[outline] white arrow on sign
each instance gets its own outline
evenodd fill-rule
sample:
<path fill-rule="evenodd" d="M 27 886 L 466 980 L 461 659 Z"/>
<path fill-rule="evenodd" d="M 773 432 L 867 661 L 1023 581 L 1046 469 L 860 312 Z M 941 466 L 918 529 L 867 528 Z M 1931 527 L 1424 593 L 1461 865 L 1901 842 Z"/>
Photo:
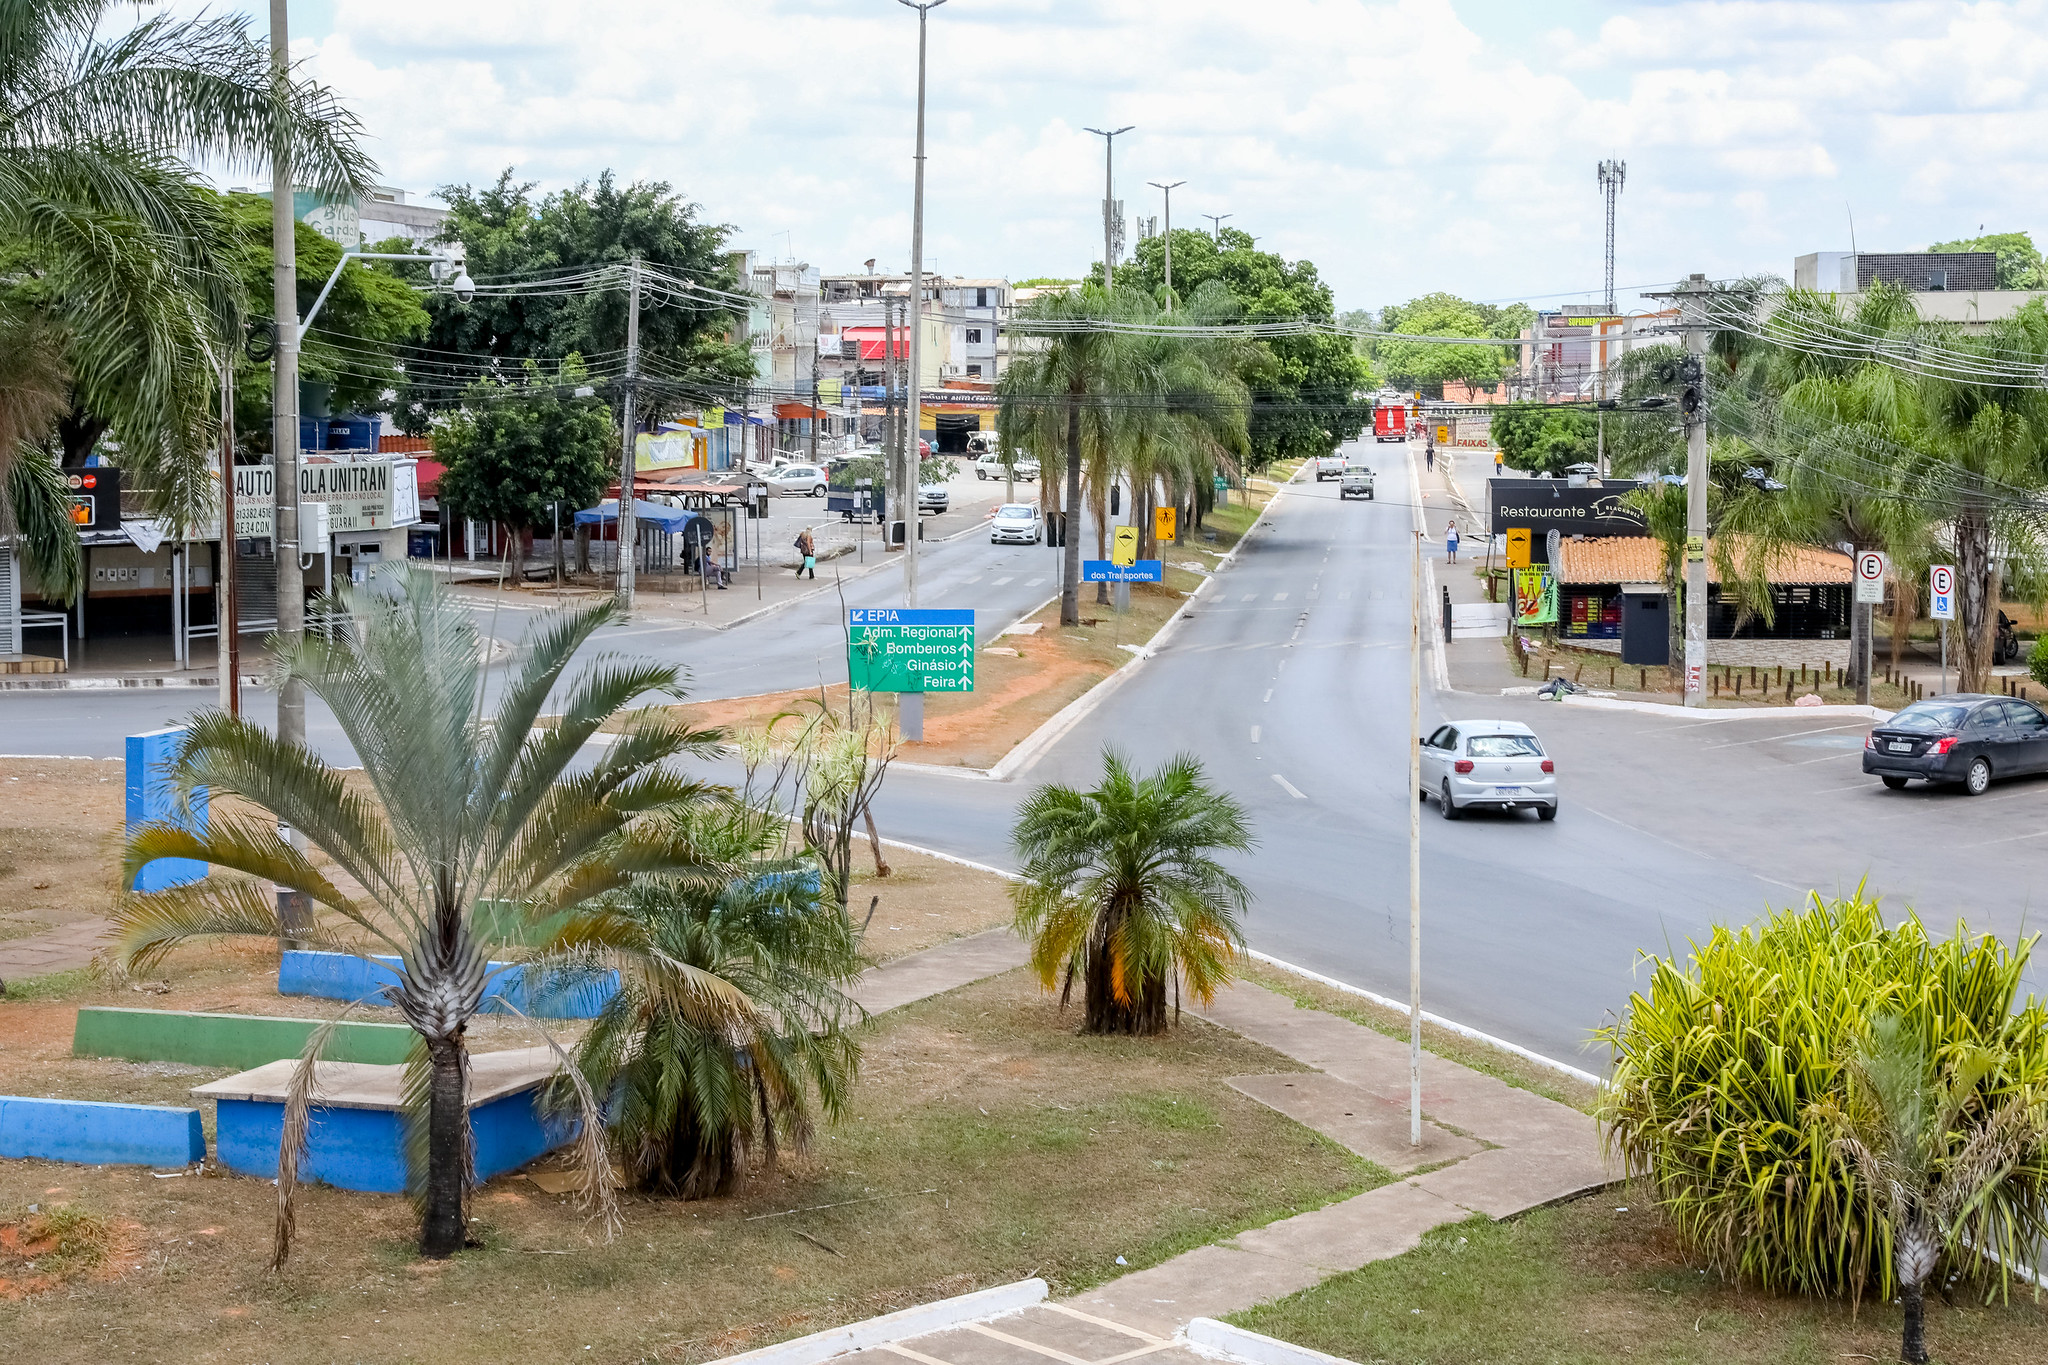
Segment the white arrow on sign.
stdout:
<path fill-rule="evenodd" d="M 1855 601 L 1860 604 L 1881 604 L 1884 599 L 1884 587 L 1888 566 L 1886 556 L 1880 551 L 1866 550 L 1858 553 L 1855 563 Z"/>

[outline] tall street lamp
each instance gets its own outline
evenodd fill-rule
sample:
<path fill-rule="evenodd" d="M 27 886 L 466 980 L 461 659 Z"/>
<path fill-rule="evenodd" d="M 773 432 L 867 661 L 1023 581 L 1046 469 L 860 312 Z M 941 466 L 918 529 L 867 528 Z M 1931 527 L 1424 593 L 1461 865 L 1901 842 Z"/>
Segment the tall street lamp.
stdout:
<path fill-rule="evenodd" d="M 1233 214 L 1203 214 L 1204 217 L 1209 218 L 1212 222 L 1212 234 L 1216 242 L 1220 245 L 1220 225 L 1222 221 L 1235 215 Z"/>
<path fill-rule="evenodd" d="M 1111 289 L 1113 280 L 1114 197 L 1113 192 L 1113 138 L 1133 129 L 1134 124 L 1113 130 L 1086 128 L 1088 132 L 1105 137 L 1106 163 L 1103 214 L 1105 239 L 1104 272 L 1105 293 Z"/>
<path fill-rule="evenodd" d="M 907 432 L 904 457 L 905 475 L 898 487 L 905 529 L 904 572 L 905 606 L 915 608 L 918 598 L 918 518 L 919 430 L 921 422 L 922 231 L 925 167 L 925 118 L 927 27 L 928 12 L 947 0 L 898 0 L 919 13 L 919 30 L 909 351 L 908 357 Z M 917 735 L 905 737 L 921 738 L 921 692 L 918 696 Z M 900 707 L 899 713 L 906 721 L 910 719 Z"/>
<path fill-rule="evenodd" d="M 1164 195 L 1165 235 L 1163 240 L 1164 256 L 1164 282 L 1167 295 L 1166 310 L 1171 313 L 1173 305 L 1171 262 L 1171 190 L 1187 183 L 1183 180 L 1169 183 L 1147 182 L 1153 187 L 1161 189 Z"/>

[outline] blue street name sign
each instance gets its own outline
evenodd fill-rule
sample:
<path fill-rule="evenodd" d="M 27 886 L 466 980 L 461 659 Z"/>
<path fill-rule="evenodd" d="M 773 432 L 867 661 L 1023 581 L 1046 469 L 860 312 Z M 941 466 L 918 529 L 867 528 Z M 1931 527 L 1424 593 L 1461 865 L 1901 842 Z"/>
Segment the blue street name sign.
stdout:
<path fill-rule="evenodd" d="M 1083 582 L 1163 582 L 1163 569 L 1161 560 L 1140 560 L 1131 566 L 1119 566 L 1108 560 L 1083 560 Z"/>

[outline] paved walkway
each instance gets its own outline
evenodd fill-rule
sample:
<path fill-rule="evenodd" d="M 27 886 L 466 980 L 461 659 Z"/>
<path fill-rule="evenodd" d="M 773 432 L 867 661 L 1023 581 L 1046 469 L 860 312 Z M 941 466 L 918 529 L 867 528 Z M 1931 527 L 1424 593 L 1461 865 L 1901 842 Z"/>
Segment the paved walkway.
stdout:
<path fill-rule="evenodd" d="M 1498 1220 L 1605 1187 L 1614 1178 L 1602 1161 L 1595 1123 L 1581 1112 L 1426 1053 L 1423 1058 L 1424 1137 L 1420 1149 L 1409 1147 L 1407 1044 L 1253 985 L 1241 983 L 1220 996 L 1203 1017 L 1318 1070 L 1232 1079 L 1231 1085 L 1405 1178 L 1352 1198 L 1245 1232 L 1053 1304 L 860 1350 L 838 1359 L 850 1365 L 1099 1365 L 1143 1358 L 1186 1365 L 1196 1358 L 1181 1334 L 1192 1319 L 1219 1317 L 1311 1287 L 1325 1278 L 1411 1251 L 1429 1230 L 1479 1214 Z M 794 1342 L 767 1349 L 793 1361 L 805 1357 Z M 968 956 L 964 939 L 930 952 Z"/>
<path fill-rule="evenodd" d="M 43 934 L 0 943 L 0 981 L 14 981 L 87 966 L 103 943 L 102 937 L 110 927 L 110 921 L 94 918 L 76 922 Z"/>

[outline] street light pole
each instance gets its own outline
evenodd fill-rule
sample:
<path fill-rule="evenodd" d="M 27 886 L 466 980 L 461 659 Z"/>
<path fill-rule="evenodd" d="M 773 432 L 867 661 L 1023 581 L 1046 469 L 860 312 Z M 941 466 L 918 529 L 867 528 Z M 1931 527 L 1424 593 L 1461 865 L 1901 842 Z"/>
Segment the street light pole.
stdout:
<path fill-rule="evenodd" d="M 295 212 L 293 176 L 287 140 L 282 132 L 272 146 L 273 309 L 276 329 L 273 393 L 273 445 L 276 479 L 273 536 L 275 563 L 277 633 L 287 653 L 298 646 L 304 626 L 304 584 L 300 558 L 298 501 L 300 432 L 298 381 L 300 334 L 296 303 Z M 302 683 L 288 675 L 280 681 L 277 703 L 277 738 L 285 745 L 302 745 L 305 739 L 305 701 Z M 290 79 L 288 0 L 269 0 L 271 76 L 280 97 Z"/>
<path fill-rule="evenodd" d="M 905 498 L 902 510 L 905 533 L 904 586 L 905 606 L 915 608 L 918 600 L 918 480 L 920 461 L 918 447 L 921 420 L 922 244 L 925 161 L 925 115 L 928 12 L 946 0 L 898 0 L 919 13 L 919 28 L 913 222 L 910 303 L 909 369 L 906 414 L 905 464 L 908 476 L 900 484 Z"/>
<path fill-rule="evenodd" d="M 1086 128 L 1088 132 L 1105 137 L 1105 194 L 1103 204 L 1105 247 L 1103 268 L 1105 293 L 1109 292 L 1113 285 L 1114 198 L 1113 191 L 1113 137 L 1132 130 L 1134 124 L 1113 130 Z"/>
<path fill-rule="evenodd" d="M 622 409 L 623 426 L 620 495 L 616 529 L 619 556 L 617 586 L 618 601 L 623 610 L 630 613 L 635 603 L 635 566 L 633 553 L 637 530 L 634 514 L 634 479 L 636 459 L 637 393 L 640 356 L 639 328 L 641 261 L 636 252 L 629 265 L 629 307 L 627 325 L 627 350 Z"/>
<path fill-rule="evenodd" d="M 1171 313 L 1173 306 L 1171 262 L 1171 190 L 1188 182 L 1179 181 L 1166 184 L 1159 182 L 1148 182 L 1151 186 L 1161 189 L 1164 195 L 1165 233 L 1163 240 L 1164 260 L 1164 283 L 1167 294 L 1166 311 Z"/>
<path fill-rule="evenodd" d="M 1209 218 L 1212 222 L 1212 237 L 1220 246 L 1220 226 L 1222 221 L 1235 215 L 1233 214 L 1203 214 L 1204 217 Z"/>
<path fill-rule="evenodd" d="M 1420 839 L 1421 791 L 1420 760 L 1421 731 L 1422 627 L 1422 530 L 1413 535 L 1411 574 L 1411 646 L 1409 726 L 1409 890 L 1410 1054 L 1411 1146 L 1421 1146 L 1421 854 Z"/>

